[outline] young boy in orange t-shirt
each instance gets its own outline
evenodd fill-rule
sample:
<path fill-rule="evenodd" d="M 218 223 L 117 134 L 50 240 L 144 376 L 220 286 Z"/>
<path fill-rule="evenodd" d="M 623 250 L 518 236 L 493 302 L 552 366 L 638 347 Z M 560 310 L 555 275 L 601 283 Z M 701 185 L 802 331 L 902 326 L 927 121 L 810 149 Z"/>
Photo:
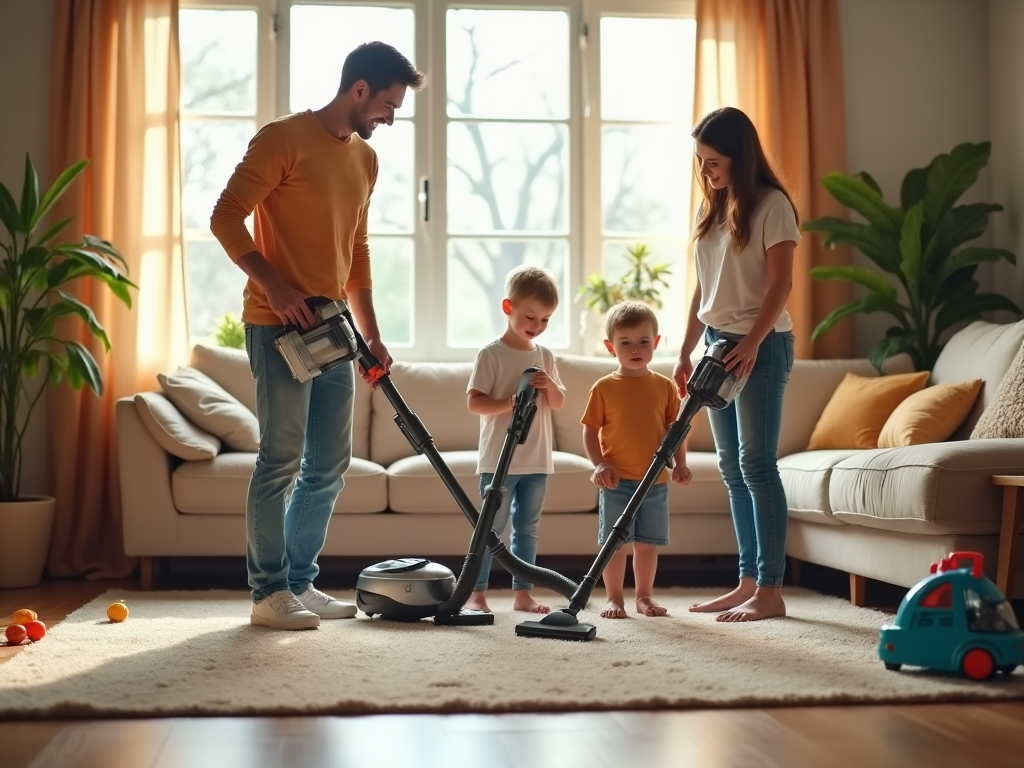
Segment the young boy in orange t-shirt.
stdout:
<path fill-rule="evenodd" d="M 603 544 L 649 468 L 669 426 L 677 418 L 680 402 L 675 382 L 648 369 L 659 341 L 657 317 L 646 304 L 630 301 L 612 307 L 606 322 L 606 348 L 620 363 L 615 372 L 598 380 L 591 389 L 582 422 L 585 451 L 595 467 L 592 480 L 599 488 L 599 544 Z M 652 595 L 658 557 L 657 547 L 669 544 L 669 525 L 666 469 L 653 486 L 637 512 L 632 528 L 624 543 L 632 543 L 637 612 L 647 616 L 665 616 L 668 610 L 654 602 Z M 625 618 L 623 587 L 628 551 L 623 545 L 615 553 L 602 574 L 608 600 L 600 614 L 606 618 Z M 672 480 L 685 485 L 691 481 L 691 471 L 686 467 L 685 441 L 675 455 Z"/>

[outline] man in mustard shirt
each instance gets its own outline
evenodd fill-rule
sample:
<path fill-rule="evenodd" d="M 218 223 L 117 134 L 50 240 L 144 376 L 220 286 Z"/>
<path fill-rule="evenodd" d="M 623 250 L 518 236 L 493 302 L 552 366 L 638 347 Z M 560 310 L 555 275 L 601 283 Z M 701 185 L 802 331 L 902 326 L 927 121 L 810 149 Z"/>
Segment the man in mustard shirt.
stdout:
<path fill-rule="evenodd" d="M 379 169 L 376 154 L 365 141 L 381 123 L 390 126 L 409 89 L 422 88 L 426 78 L 396 49 L 378 41 L 359 46 L 345 58 L 338 94 L 323 108 L 282 117 L 259 129 L 216 203 L 210 228 L 229 256 L 248 276 L 242 315 L 246 331 L 246 348 L 256 385 L 260 445 L 246 503 L 247 567 L 253 600 L 251 624 L 279 629 L 315 629 L 321 620 L 354 617 L 356 608 L 313 588 L 331 516 L 351 459 L 351 435 L 355 378 L 352 364 L 341 365 L 303 384 L 296 383 L 272 342 L 285 323 L 307 328 L 314 319 L 304 300 L 312 295 L 348 300 L 355 320 L 371 351 L 387 368 L 392 361 L 380 337 L 373 306 L 366 216 Z M 250 235 L 244 220 L 255 211 L 255 239 Z"/>

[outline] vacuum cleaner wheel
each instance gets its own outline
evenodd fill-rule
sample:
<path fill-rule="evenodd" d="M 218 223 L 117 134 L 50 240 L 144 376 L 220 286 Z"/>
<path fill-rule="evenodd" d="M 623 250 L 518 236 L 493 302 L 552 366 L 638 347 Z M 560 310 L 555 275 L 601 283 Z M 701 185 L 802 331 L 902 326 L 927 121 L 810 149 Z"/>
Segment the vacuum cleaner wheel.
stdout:
<path fill-rule="evenodd" d="M 379 563 L 362 570 L 357 580 L 356 591 L 357 607 L 370 616 L 379 615 L 386 620 L 405 621 L 416 621 L 436 614 L 438 605 L 451 597 L 456 585 L 456 577 L 450 569 L 422 558 L 400 558 Z"/>

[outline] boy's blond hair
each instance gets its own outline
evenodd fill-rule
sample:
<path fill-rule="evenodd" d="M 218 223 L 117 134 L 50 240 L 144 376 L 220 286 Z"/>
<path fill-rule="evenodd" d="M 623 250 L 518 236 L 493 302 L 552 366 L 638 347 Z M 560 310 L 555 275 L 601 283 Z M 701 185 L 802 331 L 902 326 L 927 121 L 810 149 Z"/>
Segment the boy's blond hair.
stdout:
<path fill-rule="evenodd" d="M 535 299 L 547 307 L 557 308 L 559 301 L 559 294 L 557 284 L 553 276 L 549 271 L 539 268 L 526 265 L 522 265 L 511 270 L 506 280 L 505 289 L 505 297 L 513 304 L 529 299 Z"/>
<path fill-rule="evenodd" d="M 654 335 L 658 335 L 658 320 L 656 314 L 647 304 L 637 301 L 624 301 L 612 307 L 607 316 L 606 323 L 606 339 L 612 342 L 615 330 L 633 329 L 645 322 L 651 322 L 654 330 Z"/>

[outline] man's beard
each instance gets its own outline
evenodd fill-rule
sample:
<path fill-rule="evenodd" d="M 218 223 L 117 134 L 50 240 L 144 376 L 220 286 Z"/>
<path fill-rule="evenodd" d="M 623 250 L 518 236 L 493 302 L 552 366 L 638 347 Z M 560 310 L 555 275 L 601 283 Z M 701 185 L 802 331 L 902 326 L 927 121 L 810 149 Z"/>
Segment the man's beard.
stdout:
<path fill-rule="evenodd" d="M 356 129 L 356 133 L 364 140 L 368 140 L 371 138 L 373 131 L 372 120 L 367 119 L 364 115 L 359 115 L 356 122 L 358 126 Z"/>

